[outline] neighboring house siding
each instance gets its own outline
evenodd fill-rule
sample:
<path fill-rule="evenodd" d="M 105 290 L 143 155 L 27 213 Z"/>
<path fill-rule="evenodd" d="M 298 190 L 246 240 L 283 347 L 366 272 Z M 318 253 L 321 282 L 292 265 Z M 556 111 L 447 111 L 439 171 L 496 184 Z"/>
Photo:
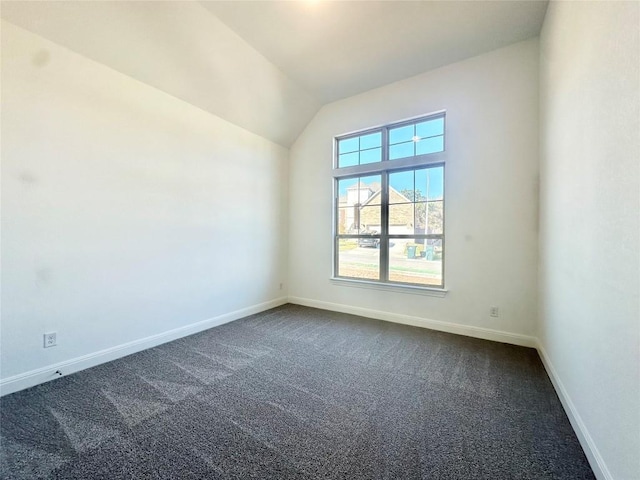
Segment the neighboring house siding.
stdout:
<path fill-rule="evenodd" d="M 410 202 L 410 200 L 393 188 L 389 188 L 389 226 L 401 226 L 414 227 L 414 203 L 400 203 L 403 202 Z"/>
<path fill-rule="evenodd" d="M 340 197 L 339 201 L 338 222 L 339 233 L 358 233 L 358 227 L 379 233 L 381 229 L 381 193 L 379 184 L 371 184 L 367 185 L 360 183 L 349 188 L 346 195 Z M 389 232 L 394 234 L 414 233 L 414 204 L 409 199 L 393 188 L 389 188 L 390 205 L 389 212 Z M 359 198 L 367 199 L 360 207 L 355 202 Z M 418 230 L 424 229 L 424 225 L 417 225 Z"/>
<path fill-rule="evenodd" d="M 412 230 L 414 220 L 413 203 L 399 203 L 402 202 L 409 202 L 411 201 L 391 187 L 389 190 L 390 203 L 389 214 L 389 227 L 407 227 Z M 361 207 L 361 224 L 366 225 L 369 230 L 375 230 L 379 232 L 381 223 L 380 198 L 380 191 L 370 198 L 366 204 Z"/>

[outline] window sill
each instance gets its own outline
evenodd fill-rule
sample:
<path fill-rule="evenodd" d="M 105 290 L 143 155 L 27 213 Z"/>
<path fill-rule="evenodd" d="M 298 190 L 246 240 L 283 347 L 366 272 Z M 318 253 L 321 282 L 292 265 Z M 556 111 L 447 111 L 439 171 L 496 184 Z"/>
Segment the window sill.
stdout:
<path fill-rule="evenodd" d="M 427 287 L 422 287 L 410 285 L 404 285 L 371 281 L 347 279 L 343 278 L 331 277 L 330 282 L 335 285 L 370 289 L 387 291 L 408 294 L 412 294 L 439 297 L 442 298 L 446 296 L 448 290 L 444 289 Z"/>

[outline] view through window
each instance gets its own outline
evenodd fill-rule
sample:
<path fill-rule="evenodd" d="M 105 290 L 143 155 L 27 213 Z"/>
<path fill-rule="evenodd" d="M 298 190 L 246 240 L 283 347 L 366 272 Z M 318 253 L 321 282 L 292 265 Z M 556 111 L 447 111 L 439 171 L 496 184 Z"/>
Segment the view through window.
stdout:
<path fill-rule="evenodd" d="M 441 113 L 406 122 L 391 125 L 337 138 L 334 174 L 335 194 L 335 240 L 334 276 L 343 279 L 362 280 L 427 287 L 444 288 L 443 266 L 444 254 L 444 165 L 445 115 Z"/>

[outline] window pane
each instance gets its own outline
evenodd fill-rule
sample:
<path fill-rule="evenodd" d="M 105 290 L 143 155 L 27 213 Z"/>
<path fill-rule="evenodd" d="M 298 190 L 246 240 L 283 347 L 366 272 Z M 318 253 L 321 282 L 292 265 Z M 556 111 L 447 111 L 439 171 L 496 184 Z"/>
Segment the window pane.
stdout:
<path fill-rule="evenodd" d="M 442 152 L 444 149 L 444 136 L 439 136 L 437 137 L 423 139 L 416 143 L 416 155 L 428 154 L 431 153 Z"/>
<path fill-rule="evenodd" d="M 389 205 L 389 234 L 414 234 L 414 203 L 407 203 L 405 204 L 397 204 Z"/>
<path fill-rule="evenodd" d="M 403 142 L 412 141 L 414 134 L 414 125 L 409 125 L 404 127 L 394 128 L 389 130 L 389 143 L 394 144 Z"/>
<path fill-rule="evenodd" d="M 429 169 L 421 169 L 415 171 L 415 201 L 425 201 L 427 198 L 427 194 L 430 182 Z"/>
<path fill-rule="evenodd" d="M 416 201 L 429 200 L 441 200 L 443 197 L 443 189 L 444 171 L 443 167 L 435 167 L 431 168 L 416 170 L 415 178 L 416 186 Z"/>
<path fill-rule="evenodd" d="M 338 141 L 338 168 L 354 166 L 361 164 L 368 164 L 382 161 L 382 132 L 377 132 L 358 137 L 354 137 Z"/>
<path fill-rule="evenodd" d="M 427 205 L 427 234 L 443 234 L 443 216 L 444 218 L 443 201 L 435 201 L 433 202 L 428 202 Z"/>
<path fill-rule="evenodd" d="M 353 209 L 341 207 L 342 208 L 338 208 L 336 223 L 336 232 L 339 234 L 348 234 L 357 233 L 357 231 L 354 231 L 354 226 Z"/>
<path fill-rule="evenodd" d="M 341 168 L 351 166 L 358 165 L 359 157 L 359 152 L 343 154 L 339 155 L 338 168 Z"/>
<path fill-rule="evenodd" d="M 351 178 L 349 179 L 342 179 L 338 181 L 338 193 L 339 207 L 348 207 L 359 203 L 358 196 L 358 190 L 357 186 L 359 178 Z"/>
<path fill-rule="evenodd" d="M 381 148 L 376 148 L 368 150 L 364 150 L 360 152 L 360 164 L 365 164 L 379 162 L 381 161 Z"/>
<path fill-rule="evenodd" d="M 360 208 L 359 216 L 360 224 L 360 229 L 359 233 L 370 233 L 374 232 L 379 234 L 381 230 L 381 205 L 375 205 L 371 206 L 367 205 Z"/>
<path fill-rule="evenodd" d="M 414 205 L 415 213 L 415 219 L 414 232 L 417 234 L 424 234 L 426 229 L 427 217 L 427 204 L 424 202 L 419 202 Z"/>
<path fill-rule="evenodd" d="M 359 203 L 363 205 L 366 204 L 381 204 L 381 198 L 380 192 L 381 188 L 381 175 L 371 175 L 373 176 L 360 177 L 360 186 Z"/>
<path fill-rule="evenodd" d="M 408 142 L 389 146 L 389 159 L 392 160 L 414 156 L 414 147 L 415 143 L 412 141 Z"/>
<path fill-rule="evenodd" d="M 364 244 L 359 247 L 359 239 L 338 239 L 338 276 L 361 279 L 379 280 L 380 250 L 377 248 L 367 248 Z M 363 243 L 361 239 L 360 243 Z"/>
<path fill-rule="evenodd" d="M 338 181 L 339 195 L 343 195 L 346 194 L 346 190 L 351 187 L 355 186 L 358 181 L 358 177 L 353 177 L 355 178 L 339 179 Z"/>
<path fill-rule="evenodd" d="M 389 203 L 393 203 L 412 202 L 414 199 L 414 171 L 404 171 L 402 172 L 397 172 L 389 174 L 389 183 L 390 187 L 389 196 Z"/>
<path fill-rule="evenodd" d="M 444 118 L 438 118 L 436 119 L 427 121 L 416 124 L 416 135 L 423 138 L 428 137 L 440 135 L 444 134 Z"/>
<path fill-rule="evenodd" d="M 377 224 L 379 232 L 381 201 L 380 189 L 381 175 L 374 175 L 372 176 L 351 178 L 338 181 L 338 201 L 337 224 L 336 229 L 339 234 L 356 234 L 363 229 L 362 224 Z M 366 220 L 361 217 L 365 214 Z"/>
<path fill-rule="evenodd" d="M 365 150 L 363 149 L 368 149 L 377 147 L 381 147 L 381 132 L 365 135 L 360 137 L 360 149 Z"/>
<path fill-rule="evenodd" d="M 427 200 L 442 200 L 444 193 L 444 169 L 445 168 L 441 167 L 434 168 L 428 169 L 428 191 Z"/>
<path fill-rule="evenodd" d="M 348 139 L 338 141 L 338 153 L 341 154 L 358 151 L 359 149 L 359 137 L 350 138 Z"/>
<path fill-rule="evenodd" d="M 432 233 L 442 234 L 442 216 L 434 209 L 431 220 L 435 231 L 431 232 L 427 231 L 427 216 L 429 205 L 425 202 L 400 204 L 389 205 L 389 234 L 394 235 L 422 235 Z"/>
<path fill-rule="evenodd" d="M 435 240 L 419 239 L 414 240 L 398 239 L 391 239 L 389 243 L 389 281 L 407 283 L 426 286 L 442 286 L 442 243 L 440 239 Z"/>

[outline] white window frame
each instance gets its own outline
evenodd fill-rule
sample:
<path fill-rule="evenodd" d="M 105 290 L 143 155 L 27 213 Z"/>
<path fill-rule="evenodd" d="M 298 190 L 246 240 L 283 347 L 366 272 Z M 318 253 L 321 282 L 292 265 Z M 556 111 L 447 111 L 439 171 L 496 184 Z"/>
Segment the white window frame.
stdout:
<path fill-rule="evenodd" d="M 388 178 L 390 173 L 432 167 L 443 167 L 445 175 L 447 133 L 446 112 L 440 111 L 378 127 L 370 128 L 334 137 L 333 168 L 332 172 L 333 188 L 333 214 L 332 223 L 333 269 L 332 283 L 341 285 L 390 290 L 405 293 L 422 293 L 444 297 L 445 292 L 445 233 L 446 215 L 443 207 L 443 230 L 441 234 L 388 234 L 389 206 L 389 187 Z M 365 234 L 340 234 L 337 230 L 339 211 L 339 197 L 338 184 L 339 180 L 370 175 L 380 175 L 382 188 L 381 216 L 379 280 L 350 278 L 338 276 L 339 248 L 339 240 L 346 238 L 356 239 L 370 237 Z M 389 239 L 401 239 L 404 238 L 440 239 L 442 243 L 442 283 L 438 286 L 430 286 L 418 284 L 397 282 L 388 280 L 389 253 L 388 249 Z M 443 136 L 443 151 L 398 159 L 389 160 L 389 130 L 442 117 L 444 123 Z M 373 133 L 381 133 L 382 140 L 381 144 L 382 157 L 380 162 L 338 168 L 338 145 L 340 141 Z M 443 184 L 443 206 L 446 205 L 446 190 Z"/>

